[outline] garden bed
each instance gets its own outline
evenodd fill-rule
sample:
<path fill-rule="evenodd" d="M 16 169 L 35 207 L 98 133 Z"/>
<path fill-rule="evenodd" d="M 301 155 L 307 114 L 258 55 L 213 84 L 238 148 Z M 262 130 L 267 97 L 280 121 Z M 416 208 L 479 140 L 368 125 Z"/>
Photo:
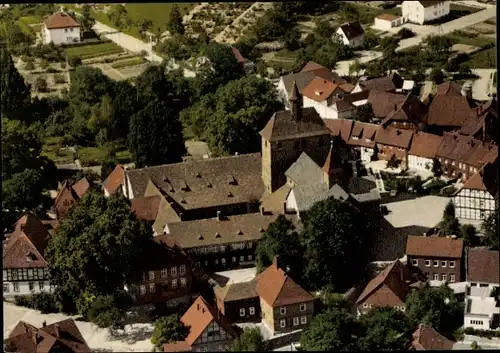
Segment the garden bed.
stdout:
<path fill-rule="evenodd" d="M 69 57 L 77 57 L 83 60 L 101 56 L 121 53 L 125 50 L 114 43 L 101 43 L 99 44 L 81 46 L 69 48 L 66 51 L 66 55 Z"/>
<path fill-rule="evenodd" d="M 111 65 L 112 68 L 117 69 L 126 67 L 139 65 L 144 63 L 147 61 L 141 57 L 136 57 L 130 59 L 117 61 L 112 64 Z"/>

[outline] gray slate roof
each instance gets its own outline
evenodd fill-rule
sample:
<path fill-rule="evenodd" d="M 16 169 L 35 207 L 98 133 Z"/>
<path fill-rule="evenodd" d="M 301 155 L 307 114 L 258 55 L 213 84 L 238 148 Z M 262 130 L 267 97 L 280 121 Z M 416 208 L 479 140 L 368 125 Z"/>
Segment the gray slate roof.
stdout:
<path fill-rule="evenodd" d="M 305 185 L 323 183 L 324 181 L 324 173 L 320 167 L 303 151 L 299 157 L 290 167 L 284 174 L 296 184 L 301 186 Z"/>
<path fill-rule="evenodd" d="M 299 212 L 307 211 L 317 202 L 325 200 L 330 197 L 334 197 L 336 199 L 345 201 L 349 199 L 349 194 L 342 189 L 338 184 L 333 185 L 329 190 L 325 183 L 320 183 L 322 184 L 299 186 L 295 187 L 291 190 L 294 194 L 296 200 L 297 206 Z"/>

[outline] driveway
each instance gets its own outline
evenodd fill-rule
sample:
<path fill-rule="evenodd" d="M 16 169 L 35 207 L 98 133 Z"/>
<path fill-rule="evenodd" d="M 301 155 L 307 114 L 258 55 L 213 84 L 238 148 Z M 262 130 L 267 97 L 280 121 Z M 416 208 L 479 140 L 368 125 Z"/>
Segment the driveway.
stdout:
<path fill-rule="evenodd" d="M 473 99 L 481 101 L 487 101 L 491 99 L 491 96 L 490 96 L 493 84 L 493 76 L 497 69 L 473 69 L 472 71 L 475 75 L 479 76 L 479 79 L 475 80 L 472 87 L 472 93 Z"/>

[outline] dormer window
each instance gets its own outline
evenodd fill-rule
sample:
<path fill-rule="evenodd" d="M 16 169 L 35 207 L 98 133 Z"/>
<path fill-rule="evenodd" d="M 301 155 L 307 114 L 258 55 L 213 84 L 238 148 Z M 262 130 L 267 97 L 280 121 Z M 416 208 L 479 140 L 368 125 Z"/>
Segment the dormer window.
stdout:
<path fill-rule="evenodd" d="M 323 92 L 321 91 L 315 91 L 315 93 L 317 96 L 321 96 Z"/>
<path fill-rule="evenodd" d="M 29 253 L 26 258 L 27 262 L 32 262 L 36 260 L 36 256 L 34 254 L 30 253 Z"/>
<path fill-rule="evenodd" d="M 359 138 L 359 136 L 352 136 L 353 141 L 354 140 L 358 140 Z"/>

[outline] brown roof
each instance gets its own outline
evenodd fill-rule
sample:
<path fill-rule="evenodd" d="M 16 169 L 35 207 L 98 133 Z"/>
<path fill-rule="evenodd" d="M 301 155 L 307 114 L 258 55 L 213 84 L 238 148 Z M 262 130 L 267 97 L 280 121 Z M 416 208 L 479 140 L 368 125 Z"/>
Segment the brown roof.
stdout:
<path fill-rule="evenodd" d="M 340 28 L 344 34 L 347 38 L 349 40 L 356 38 L 364 34 L 364 31 L 361 25 L 358 21 L 354 21 L 354 22 L 347 23 L 340 25 Z"/>
<path fill-rule="evenodd" d="M 462 188 L 465 189 L 479 190 L 486 191 L 495 197 L 498 191 L 498 184 L 496 181 L 496 167 L 497 161 L 488 163 L 482 167 L 479 171 L 466 180 Z"/>
<path fill-rule="evenodd" d="M 394 106 L 394 109 L 387 114 L 387 116 L 382 123 L 382 125 L 386 125 L 388 123 L 393 121 L 400 122 L 411 122 L 417 125 L 422 122 L 425 122 L 427 111 L 427 107 L 422 103 L 418 97 L 408 94 L 403 102 L 399 104 Z"/>
<path fill-rule="evenodd" d="M 80 24 L 72 17 L 68 14 L 64 12 L 58 12 L 46 18 L 44 22 L 47 28 L 50 29 L 69 28 L 80 27 Z"/>
<path fill-rule="evenodd" d="M 448 126 L 459 128 L 470 115 L 471 113 L 471 108 L 466 97 L 462 96 L 446 95 L 437 95 L 433 100 L 429 106 L 427 120 L 427 125 Z"/>
<path fill-rule="evenodd" d="M 163 352 L 189 352 L 193 349 L 192 348 L 186 341 L 177 341 L 175 342 L 167 343 L 163 345 Z"/>
<path fill-rule="evenodd" d="M 340 136 L 343 141 L 347 142 L 349 139 L 353 125 L 353 120 L 349 119 L 323 119 L 323 121 L 327 127 L 330 131 L 332 136 Z"/>
<path fill-rule="evenodd" d="M 454 258 L 461 258 L 463 252 L 464 244 L 462 239 L 456 239 L 438 236 L 413 236 L 409 235 L 407 240 L 406 255 L 413 256 L 422 256 Z"/>
<path fill-rule="evenodd" d="M 227 334 L 235 338 L 236 334 L 230 324 L 221 313 L 211 306 L 200 296 L 199 296 L 180 320 L 184 325 L 190 329 L 188 336 L 184 339 L 188 346 L 192 346 L 201 335 L 211 322 L 216 322 L 226 330 Z"/>
<path fill-rule="evenodd" d="M 250 281 L 230 284 L 223 287 L 217 286 L 214 287 L 215 296 L 225 302 L 247 299 L 258 297 L 256 290 L 256 280 Z"/>
<path fill-rule="evenodd" d="M 293 304 L 313 301 L 314 300 L 313 296 L 293 281 L 277 264 L 278 261 L 276 257 L 275 258 L 272 265 L 270 266 L 256 277 L 257 284 L 256 289 L 258 294 L 266 303 L 272 307 L 276 307 Z"/>
<path fill-rule="evenodd" d="M 116 165 L 116 166 L 103 183 L 103 186 L 109 194 L 113 194 L 116 190 L 117 191 L 120 186 L 123 185 L 124 179 L 124 170 L 121 165 Z"/>
<path fill-rule="evenodd" d="M 330 133 L 328 129 L 314 107 L 310 107 L 306 108 L 302 108 L 301 118 L 297 121 L 294 117 L 291 111 L 286 110 L 275 112 L 262 131 L 260 132 L 261 136 L 269 141 L 273 141 L 294 138 L 323 135 L 329 135 Z"/>
<path fill-rule="evenodd" d="M 240 203 L 248 202 L 254 199 L 260 199 L 264 193 L 264 187 L 261 176 L 261 158 L 260 153 L 254 153 L 225 157 L 208 159 L 194 160 L 178 163 L 125 171 L 126 176 L 130 182 L 134 198 L 143 196 L 150 180 L 160 189 L 168 201 L 172 203 L 179 211 Z"/>
<path fill-rule="evenodd" d="M 242 56 L 240 52 L 237 48 L 231 47 L 232 52 L 236 60 L 241 64 L 243 64 L 245 62 L 245 58 Z"/>
<path fill-rule="evenodd" d="M 479 140 L 474 140 L 470 141 L 471 152 L 465 162 L 467 164 L 475 167 L 480 168 L 490 161 L 491 161 L 494 156 L 498 153 L 496 145 L 492 144 L 488 144 L 484 143 Z"/>
<path fill-rule="evenodd" d="M 72 188 L 76 194 L 79 198 L 82 198 L 89 189 L 91 185 L 90 184 L 88 180 L 84 177 L 75 183 L 72 187 Z"/>
<path fill-rule="evenodd" d="M 277 215 L 262 215 L 258 213 L 229 216 L 221 216 L 221 220 L 214 218 L 186 221 L 176 223 L 168 224 L 168 235 L 179 244 L 180 248 L 191 248 L 210 245 L 220 245 L 246 241 L 255 241 L 261 238 L 270 224 L 276 220 Z M 292 222 L 295 218 L 291 218 Z"/>
<path fill-rule="evenodd" d="M 416 350 L 432 350 L 436 351 L 445 350 L 451 351 L 453 348 L 455 342 L 451 341 L 436 331 L 432 328 L 424 326 L 423 324 L 419 324 L 418 329 L 413 333 L 412 338 L 413 336 L 412 347 Z"/>
<path fill-rule="evenodd" d="M 375 142 L 385 145 L 393 146 L 401 148 L 408 149 L 413 135 L 413 133 L 411 130 L 407 130 L 399 129 L 389 127 L 387 128 L 379 128 L 375 136 Z"/>
<path fill-rule="evenodd" d="M 394 14 L 390 14 L 384 13 L 386 14 L 382 14 L 375 17 L 378 19 L 390 21 L 393 21 L 402 17 L 403 16 L 392 15 Z"/>
<path fill-rule="evenodd" d="M 292 188 L 289 184 L 285 184 L 271 194 L 267 194 L 261 199 L 261 203 L 260 207 L 266 212 L 269 211 L 276 212 L 279 214 L 284 212 L 284 203 L 289 193 Z"/>
<path fill-rule="evenodd" d="M 91 351 L 80 332 L 73 319 L 67 319 L 41 328 L 37 328 L 24 322 L 20 321 L 5 341 L 5 343 L 14 346 L 16 352 L 25 353 L 35 353 L 33 352 L 43 353 L 56 351 L 73 352 L 91 352 Z"/>
<path fill-rule="evenodd" d="M 360 86 L 365 89 L 372 90 L 376 90 L 384 92 L 392 92 L 399 88 L 402 88 L 404 81 L 402 77 L 396 73 L 391 74 L 386 76 L 359 82 Z"/>
<path fill-rule="evenodd" d="M 470 136 L 459 135 L 459 134 L 455 132 L 444 133 L 441 140 L 441 143 L 436 154 L 439 158 L 446 158 L 479 168 L 483 166 L 487 163 L 495 159 L 497 154 L 497 147 L 493 144 L 487 144 Z"/>
<path fill-rule="evenodd" d="M 334 108 L 335 109 L 339 112 L 351 111 L 355 111 L 356 107 L 348 100 L 338 97 L 334 96 L 336 95 L 331 95 L 327 100 L 327 105 Z"/>
<path fill-rule="evenodd" d="M 406 296 L 409 292 L 409 287 L 406 281 L 410 282 L 413 277 L 411 271 L 398 260 L 396 260 L 381 272 L 373 279 L 368 283 L 356 302 L 356 304 L 360 304 L 373 295 L 375 295 L 378 290 L 384 286 L 388 288 L 394 295 L 394 296 L 383 295 L 379 297 L 379 305 L 384 306 L 395 306 L 404 304 Z"/>
<path fill-rule="evenodd" d="M 321 70 L 325 69 L 325 67 L 315 62 L 311 61 L 309 61 L 301 70 L 300 72 L 308 72 L 312 71 Z"/>
<path fill-rule="evenodd" d="M 355 121 L 347 144 L 355 146 L 359 146 L 363 147 L 374 148 L 375 144 L 375 137 L 380 127 L 379 125 Z"/>
<path fill-rule="evenodd" d="M 418 1 L 422 6 L 426 8 L 436 5 L 440 3 L 442 3 L 445 1 L 438 1 L 426 0 L 424 1 Z"/>
<path fill-rule="evenodd" d="M 326 100 L 339 86 L 331 82 L 321 78 L 315 77 L 302 91 L 303 96 L 307 97 L 313 100 L 318 102 L 322 102 Z"/>
<path fill-rule="evenodd" d="M 462 96 L 461 92 L 461 88 L 460 85 L 454 82 L 445 82 L 441 84 L 439 84 L 436 88 L 436 95 L 455 96 Z"/>
<path fill-rule="evenodd" d="M 157 195 L 152 196 L 142 197 L 135 198 L 131 200 L 131 212 L 135 213 L 137 219 L 146 221 L 150 222 L 154 222 L 158 213 L 160 202 L 162 197 Z"/>
<path fill-rule="evenodd" d="M 468 248 L 467 265 L 467 282 L 476 282 L 493 284 L 500 285 L 500 253 L 499 251 L 476 248 Z"/>
<path fill-rule="evenodd" d="M 180 216 L 173 207 L 173 205 L 169 203 L 163 194 L 150 179 L 144 193 L 144 197 L 156 196 L 160 198 L 156 214 L 153 225 L 153 229 L 156 235 L 160 235 L 164 233 L 165 226 L 170 223 L 180 222 L 181 220 Z"/>
<path fill-rule="evenodd" d="M 406 95 L 394 93 L 386 92 L 376 89 L 371 89 L 367 99 L 372 108 L 374 116 L 378 118 L 384 118 L 392 111 L 393 111 L 406 100 Z"/>
<path fill-rule="evenodd" d="M 441 143 L 441 136 L 431 134 L 419 131 L 413 134 L 413 136 L 409 152 L 410 155 L 412 155 L 430 159 L 435 158 L 438 150 Z"/>

